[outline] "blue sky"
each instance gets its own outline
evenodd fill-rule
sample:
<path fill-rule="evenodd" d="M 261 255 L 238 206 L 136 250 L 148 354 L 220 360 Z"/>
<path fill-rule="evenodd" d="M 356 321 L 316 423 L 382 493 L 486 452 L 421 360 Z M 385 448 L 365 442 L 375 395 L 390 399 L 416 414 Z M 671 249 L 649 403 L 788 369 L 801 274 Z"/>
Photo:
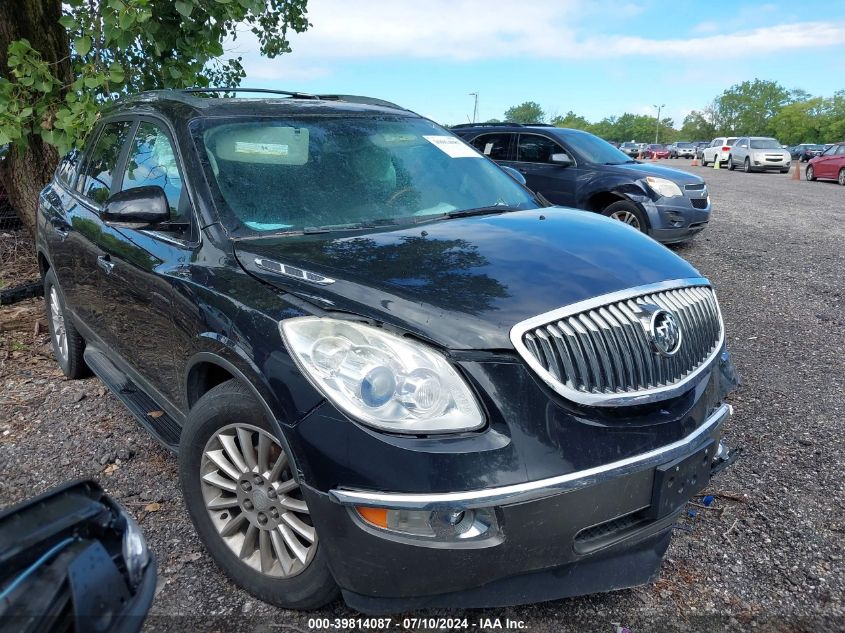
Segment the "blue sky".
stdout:
<path fill-rule="evenodd" d="M 653 113 L 652 104 L 666 104 L 665 112 L 679 124 L 690 110 L 699 109 L 732 84 L 755 78 L 774 80 L 789 88 L 802 88 L 813 94 L 828 96 L 845 88 L 845 0 L 764 3 L 747 1 L 569 0 L 421 0 L 309 0 L 309 18 L 313 25 L 306 33 L 291 35 L 293 52 L 271 61 L 259 56 L 254 36 L 247 33 L 226 47 L 230 54 L 242 55 L 248 76 L 241 85 L 304 91 L 362 94 L 388 99 L 448 125 L 467 121 L 472 114 L 474 91 L 479 93 L 479 120 L 502 116 L 504 109 L 527 100 L 538 101 L 550 116 L 572 110 L 593 120 L 624 112 Z"/>

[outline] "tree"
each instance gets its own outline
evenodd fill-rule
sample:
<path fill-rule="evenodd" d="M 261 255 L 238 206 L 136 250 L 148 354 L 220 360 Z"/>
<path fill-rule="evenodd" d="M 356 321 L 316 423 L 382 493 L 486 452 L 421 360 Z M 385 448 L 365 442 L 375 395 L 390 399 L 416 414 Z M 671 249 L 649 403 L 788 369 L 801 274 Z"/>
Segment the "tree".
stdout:
<path fill-rule="evenodd" d="M 698 140 L 712 140 L 716 135 L 716 129 L 709 116 L 707 110 L 703 111 L 692 111 L 685 117 L 680 132 L 680 136 L 685 140 L 693 141 Z"/>
<path fill-rule="evenodd" d="M 784 106 L 771 120 L 770 127 L 774 136 L 787 145 L 794 145 L 807 142 L 814 143 L 824 142 L 824 130 L 826 119 L 826 100 L 820 97 L 816 97 Z"/>
<path fill-rule="evenodd" d="M 545 113 L 538 103 L 531 101 L 526 101 L 519 105 L 512 107 L 505 111 L 504 118 L 506 121 L 525 124 L 543 122 L 545 118 Z"/>
<path fill-rule="evenodd" d="M 271 58 L 289 51 L 288 28 L 300 33 L 308 28 L 305 0 L 68 0 L 1 0 L 0 5 L 0 135 L 0 144 L 12 143 L 1 179 L 25 226 L 32 231 L 38 192 L 50 178 L 60 155 L 79 144 L 93 124 L 102 105 L 125 94 L 151 89 L 217 85 L 236 86 L 245 75 L 240 56 L 223 60 L 223 41 L 238 37 L 238 29 L 248 28 L 258 39 L 261 53 Z"/>
<path fill-rule="evenodd" d="M 783 106 L 790 102 L 790 92 L 776 82 L 756 79 L 735 85 L 723 92 L 713 103 L 714 123 L 719 133 L 735 136 L 748 135 L 768 135 L 772 132 L 769 127 L 771 120 Z"/>
<path fill-rule="evenodd" d="M 570 110 L 563 116 L 558 115 L 553 117 L 550 122 L 553 125 L 557 127 L 584 130 L 589 130 L 591 126 L 590 122 L 585 118 L 577 114 Z"/>

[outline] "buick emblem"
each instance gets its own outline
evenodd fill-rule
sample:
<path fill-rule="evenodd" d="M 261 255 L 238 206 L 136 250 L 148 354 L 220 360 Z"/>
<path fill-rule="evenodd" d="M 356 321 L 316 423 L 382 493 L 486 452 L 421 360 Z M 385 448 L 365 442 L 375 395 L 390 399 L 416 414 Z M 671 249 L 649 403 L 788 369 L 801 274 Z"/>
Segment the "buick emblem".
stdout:
<path fill-rule="evenodd" d="M 672 356 L 679 350 L 682 338 L 681 331 L 676 318 L 672 313 L 659 307 L 658 309 L 652 312 L 648 332 L 652 345 L 657 352 L 664 356 Z"/>

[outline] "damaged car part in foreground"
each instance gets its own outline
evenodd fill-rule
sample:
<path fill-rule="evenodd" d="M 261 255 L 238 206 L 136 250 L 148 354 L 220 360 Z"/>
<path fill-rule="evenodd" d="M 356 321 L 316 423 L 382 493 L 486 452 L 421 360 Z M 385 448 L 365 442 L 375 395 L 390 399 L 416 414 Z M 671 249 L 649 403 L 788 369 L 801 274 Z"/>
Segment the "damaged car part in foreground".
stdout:
<path fill-rule="evenodd" d="M 93 631 L 131 633 L 140 630 L 153 599 L 156 582 L 156 563 L 136 522 L 93 481 L 84 481 L 62 485 L 0 513 L 0 632 L 39 633 L 43 631 Z"/>
<path fill-rule="evenodd" d="M 178 453 L 182 489 L 191 519 L 213 559 L 233 580 L 263 600 L 289 608 L 317 608 L 341 593 L 351 606 L 374 613 L 428 606 L 470 607 L 515 604 L 633 586 L 654 579 L 682 506 L 734 457 L 720 439 L 731 410 L 724 398 L 737 384 L 714 289 L 690 264 L 637 230 L 599 215 L 548 205 L 489 159 L 441 127 L 395 105 L 363 97 L 295 94 L 285 99 L 207 99 L 172 90 L 129 98 L 103 116 L 83 153 L 67 157 L 40 198 L 37 240 L 54 354 L 68 377 L 94 372 L 158 440 Z"/>

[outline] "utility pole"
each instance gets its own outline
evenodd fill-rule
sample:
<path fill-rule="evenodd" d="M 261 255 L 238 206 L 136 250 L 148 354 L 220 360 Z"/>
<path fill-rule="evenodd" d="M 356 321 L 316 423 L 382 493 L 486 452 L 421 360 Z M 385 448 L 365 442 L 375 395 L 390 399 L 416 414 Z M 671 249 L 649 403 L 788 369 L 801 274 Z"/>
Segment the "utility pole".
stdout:
<path fill-rule="evenodd" d="M 474 105 L 472 121 L 473 124 L 476 123 L 478 111 L 478 92 L 473 92 L 468 95 L 474 97 Z"/>
<path fill-rule="evenodd" d="M 653 105 L 657 110 L 657 122 L 656 127 L 655 144 L 659 143 L 660 116 L 661 108 L 665 107 L 665 103 L 660 105 Z"/>

